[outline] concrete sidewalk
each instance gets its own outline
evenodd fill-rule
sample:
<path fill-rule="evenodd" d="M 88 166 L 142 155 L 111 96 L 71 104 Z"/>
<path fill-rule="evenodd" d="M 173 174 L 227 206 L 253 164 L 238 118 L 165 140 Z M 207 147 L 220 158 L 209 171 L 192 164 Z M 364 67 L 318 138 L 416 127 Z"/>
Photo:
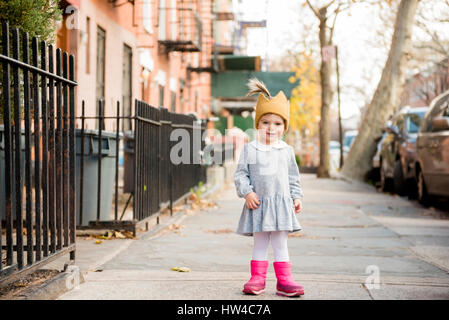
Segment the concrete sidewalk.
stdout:
<path fill-rule="evenodd" d="M 415 201 L 376 192 L 373 186 L 333 179 L 317 179 L 315 174 L 301 174 L 305 197 L 303 211 L 298 217 L 304 230 L 289 239 L 289 251 L 295 279 L 305 287 L 305 294 L 301 299 L 449 299 L 449 213 L 424 208 Z M 78 287 L 62 295 L 58 299 L 239 299 L 257 300 L 262 299 L 291 299 L 275 295 L 276 282 L 272 265 L 273 257 L 270 247 L 269 258 L 270 262 L 266 294 L 259 296 L 242 295 L 242 285 L 249 279 L 249 263 L 252 251 L 252 238 L 234 234 L 244 201 L 237 197 L 234 187 L 231 183 L 211 197 L 218 203 L 218 208 L 184 214 L 169 222 L 178 227 L 158 234 L 141 232 L 139 239 L 109 240 L 97 245 L 94 240 L 77 239 L 77 264 L 84 275 L 85 282 Z M 188 267 L 192 272 L 173 272 L 172 267 Z"/>

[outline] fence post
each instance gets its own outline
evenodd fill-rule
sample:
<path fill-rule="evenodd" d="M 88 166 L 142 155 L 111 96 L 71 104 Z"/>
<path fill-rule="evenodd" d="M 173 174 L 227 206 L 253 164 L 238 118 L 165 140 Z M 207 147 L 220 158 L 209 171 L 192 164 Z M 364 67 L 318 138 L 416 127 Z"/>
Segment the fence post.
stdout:
<path fill-rule="evenodd" d="M 21 172 L 21 121 L 20 117 L 21 113 L 20 103 L 19 74 L 19 69 L 17 65 L 13 65 L 14 93 L 14 125 L 15 149 L 13 150 L 15 158 L 15 196 L 16 226 L 16 230 L 23 230 L 22 203 L 22 198 L 21 181 L 22 177 Z M 17 263 L 19 270 L 23 268 L 23 236 L 22 232 L 16 232 Z M 13 31 L 13 57 L 15 60 L 19 60 L 19 32 L 16 27 Z"/>
<path fill-rule="evenodd" d="M 81 155 L 80 156 L 80 186 L 79 190 L 80 194 L 79 200 L 80 198 L 79 207 L 79 225 L 83 225 L 83 212 L 84 180 L 84 155 L 85 149 L 84 151 L 85 143 L 85 102 L 83 99 L 82 104 L 81 124 L 80 141 L 81 139 L 80 151 Z"/>
<path fill-rule="evenodd" d="M 48 126 L 47 97 L 47 78 L 45 75 L 41 75 L 42 87 L 41 103 L 42 113 L 42 160 L 43 164 L 42 169 L 42 194 L 43 198 L 42 205 L 42 213 L 43 219 L 42 218 L 43 249 L 43 256 L 46 257 L 48 256 L 49 245 L 48 240 L 48 206 L 49 202 L 48 185 L 48 165 L 49 161 L 48 154 Z M 47 69 L 46 64 L 46 42 L 42 40 L 41 45 L 41 69 L 45 71 Z"/>
<path fill-rule="evenodd" d="M 69 126 L 68 122 L 69 118 L 68 93 L 68 85 L 63 83 L 63 108 L 62 112 L 63 118 L 63 130 L 62 134 L 63 140 L 62 146 L 63 150 L 62 155 L 63 193 L 63 199 L 62 197 L 63 205 L 63 246 L 66 247 L 69 245 L 69 203 L 70 199 L 69 192 L 69 188 L 70 182 L 68 169 L 69 171 Z M 63 76 L 66 80 L 68 77 L 68 56 L 66 52 L 64 52 L 62 57 L 63 57 Z"/>
<path fill-rule="evenodd" d="M 75 131 L 75 89 L 73 85 L 72 85 L 69 92 L 70 96 L 70 139 L 70 157 L 69 155 L 70 163 L 70 182 L 69 186 L 70 190 L 70 210 L 71 214 L 70 221 L 70 231 L 71 229 L 70 241 L 73 245 L 76 241 L 76 175 L 76 168 Z M 75 58 L 73 54 L 69 58 L 69 79 L 74 82 L 75 79 Z M 70 258 L 73 262 L 75 259 L 75 252 L 74 250 L 70 252 Z"/>
<path fill-rule="evenodd" d="M 13 257 L 13 240 L 12 230 L 13 226 L 12 221 L 12 200 L 13 184 L 14 182 L 12 178 L 13 172 L 12 134 L 11 131 L 11 114 L 10 110 L 11 106 L 10 91 L 10 65 L 5 61 L 3 64 L 4 108 L 3 112 L 4 116 L 4 141 L 5 163 L 5 217 L 6 239 L 6 262 L 7 266 L 12 265 Z M 3 55 L 10 57 L 9 56 L 9 26 L 7 22 L 4 22 L 2 26 L 2 31 Z"/>
<path fill-rule="evenodd" d="M 57 249 L 62 249 L 62 224 L 63 202 L 64 202 L 63 195 L 63 190 L 62 160 L 63 162 L 62 155 L 62 116 L 63 118 L 62 109 L 62 86 L 61 81 L 58 80 L 56 83 L 56 90 L 57 94 L 56 98 L 57 118 L 56 143 L 56 208 L 55 212 L 56 216 L 57 242 Z M 61 49 L 57 47 L 56 52 L 56 70 L 57 76 L 61 76 Z"/>
<path fill-rule="evenodd" d="M 103 107 L 104 101 L 100 99 L 99 102 L 99 127 L 98 148 L 98 166 L 97 187 L 97 221 L 98 223 L 100 219 L 101 209 L 101 170 L 102 154 L 101 156 L 102 150 L 102 138 L 103 116 Z"/>
<path fill-rule="evenodd" d="M 31 125 L 30 120 L 31 116 L 30 109 L 30 94 L 29 73 L 27 69 L 23 70 L 24 84 L 24 115 L 25 137 L 25 167 L 26 201 L 26 218 L 27 242 L 27 265 L 31 265 L 33 262 L 33 246 L 32 235 L 33 227 L 31 222 L 32 218 L 32 196 L 31 173 Z M 24 63 L 29 64 L 29 54 L 28 45 L 29 39 L 27 33 L 23 33 L 22 38 L 23 57 Z"/>
<path fill-rule="evenodd" d="M 120 103 L 121 102 L 117 101 L 116 123 L 116 147 L 115 168 L 115 217 L 115 221 L 119 220 L 118 219 L 118 190 L 119 170 L 119 132 L 120 112 Z"/>
<path fill-rule="evenodd" d="M 35 237 L 36 249 L 36 257 L 35 257 L 37 261 L 41 260 L 41 218 L 41 203 L 40 166 L 40 125 L 39 94 L 38 74 L 35 70 L 33 73 L 33 100 L 34 104 L 33 108 L 34 116 L 34 151 L 35 159 L 35 227 L 36 233 Z M 33 37 L 32 42 L 32 59 L 34 67 L 38 68 L 38 42 L 36 37 Z"/>
<path fill-rule="evenodd" d="M 137 99 L 135 99 L 134 108 L 134 163 L 133 171 L 134 178 L 133 199 L 133 218 L 134 220 L 138 220 L 138 198 L 137 191 L 138 181 L 137 170 L 138 160 L 137 162 L 138 154 L 138 147 L 137 145 L 139 141 L 138 138 L 138 103 L 139 103 Z"/>
<path fill-rule="evenodd" d="M 49 77 L 49 110 L 50 114 L 49 137 L 49 203 L 49 223 L 51 239 L 50 248 L 50 253 L 55 253 L 56 249 L 56 210 L 55 206 L 56 202 L 56 172 L 55 135 L 55 126 L 54 85 L 54 81 L 52 77 Z M 49 45 L 48 49 L 49 57 L 49 72 L 54 75 L 54 69 L 53 46 Z"/>

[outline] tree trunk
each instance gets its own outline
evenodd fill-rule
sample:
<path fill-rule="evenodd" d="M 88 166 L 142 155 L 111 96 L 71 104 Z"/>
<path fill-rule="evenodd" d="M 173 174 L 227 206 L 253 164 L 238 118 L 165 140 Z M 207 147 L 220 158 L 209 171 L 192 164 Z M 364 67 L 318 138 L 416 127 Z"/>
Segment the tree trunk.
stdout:
<path fill-rule="evenodd" d="M 325 178 L 329 177 L 329 151 L 330 129 L 329 109 L 332 97 L 332 89 L 330 81 L 331 71 L 331 60 L 324 61 L 322 51 L 324 47 L 330 44 L 331 39 L 328 39 L 326 27 L 327 16 L 327 8 L 321 8 L 319 11 L 320 15 L 319 36 L 322 57 L 320 71 L 321 93 L 321 117 L 319 126 L 320 148 L 320 159 L 319 166 L 317 169 L 317 178 Z"/>
<path fill-rule="evenodd" d="M 372 169 L 372 159 L 376 151 L 376 144 L 375 139 L 382 134 L 382 128 L 386 122 L 395 111 L 399 103 L 400 94 L 405 80 L 404 73 L 404 69 L 411 56 L 411 42 L 412 28 L 417 5 L 419 0 L 401 0 L 396 17 L 393 36 L 387 61 L 383 70 L 379 84 L 359 126 L 359 132 L 349 152 L 342 169 L 342 174 L 349 178 L 359 180 L 364 180 L 367 174 Z"/>

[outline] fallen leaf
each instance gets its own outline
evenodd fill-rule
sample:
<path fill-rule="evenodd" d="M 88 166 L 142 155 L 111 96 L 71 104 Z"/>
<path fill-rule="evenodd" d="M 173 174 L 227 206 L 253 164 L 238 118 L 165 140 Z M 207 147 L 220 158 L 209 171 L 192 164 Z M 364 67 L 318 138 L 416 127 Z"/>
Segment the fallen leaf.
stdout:
<path fill-rule="evenodd" d="M 189 197 L 188 199 L 196 202 L 199 200 L 197 195 L 194 193 L 192 193 Z"/>
<path fill-rule="evenodd" d="M 233 231 L 231 229 L 227 228 L 225 229 L 209 230 L 205 231 L 208 232 L 217 234 L 226 233 L 232 233 Z"/>
<path fill-rule="evenodd" d="M 131 239 L 135 239 L 135 237 L 133 233 L 134 232 L 128 231 L 124 231 L 123 233 L 126 237 L 127 238 Z"/>
<path fill-rule="evenodd" d="M 184 226 L 176 224 L 171 224 L 169 228 L 172 230 L 177 230 L 183 228 L 184 228 Z"/>
<path fill-rule="evenodd" d="M 303 237 L 306 235 L 303 233 L 291 233 L 293 234 L 289 234 L 288 237 Z"/>
<path fill-rule="evenodd" d="M 177 206 L 173 207 L 173 212 L 178 212 L 182 210 L 182 206 Z"/>
<path fill-rule="evenodd" d="M 175 267 L 171 268 L 171 270 L 181 272 L 190 272 L 191 270 L 189 268 L 185 267 Z"/>
<path fill-rule="evenodd" d="M 94 243 L 97 244 L 101 244 L 103 242 L 100 240 L 98 240 Z"/>
<path fill-rule="evenodd" d="M 97 236 L 97 239 L 110 240 L 113 236 L 113 232 L 112 232 L 108 230 L 104 235 Z"/>
<path fill-rule="evenodd" d="M 114 237 L 115 237 L 119 239 L 126 239 L 126 236 L 121 233 L 122 232 L 116 231 L 114 233 Z"/>

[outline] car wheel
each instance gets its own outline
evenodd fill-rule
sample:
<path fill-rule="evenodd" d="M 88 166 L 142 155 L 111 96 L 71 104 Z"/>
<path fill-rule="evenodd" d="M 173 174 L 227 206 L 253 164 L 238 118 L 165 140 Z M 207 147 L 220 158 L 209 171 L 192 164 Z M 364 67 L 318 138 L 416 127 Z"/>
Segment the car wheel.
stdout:
<path fill-rule="evenodd" d="M 394 180 L 393 178 L 394 184 L 394 188 L 396 193 L 401 196 L 405 195 L 406 192 L 405 183 L 403 176 L 402 165 L 400 160 L 396 160 L 395 162 L 394 169 Z"/>
<path fill-rule="evenodd" d="M 385 170 L 384 170 L 382 162 L 380 164 L 380 187 L 381 191 L 386 192 L 390 191 L 391 189 L 390 179 L 386 177 Z"/>
<path fill-rule="evenodd" d="M 406 181 L 406 192 L 408 195 L 409 199 L 416 199 L 417 197 L 417 182 L 415 178 L 411 178 Z"/>
<path fill-rule="evenodd" d="M 417 180 L 417 199 L 421 204 L 426 206 L 429 204 L 430 198 L 429 194 L 427 192 L 427 188 L 426 188 L 424 179 L 423 174 L 421 170 L 419 170 Z"/>

